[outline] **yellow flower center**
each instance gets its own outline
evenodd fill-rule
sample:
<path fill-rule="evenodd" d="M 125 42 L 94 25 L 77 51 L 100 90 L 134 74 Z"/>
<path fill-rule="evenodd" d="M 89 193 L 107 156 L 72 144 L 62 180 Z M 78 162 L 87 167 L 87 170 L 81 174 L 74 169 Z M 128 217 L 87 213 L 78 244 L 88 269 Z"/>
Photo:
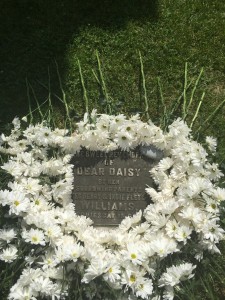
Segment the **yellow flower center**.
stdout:
<path fill-rule="evenodd" d="M 134 283 L 136 280 L 136 276 L 132 274 L 130 277 L 130 282 Z"/>
<path fill-rule="evenodd" d="M 216 204 L 211 204 L 211 208 L 214 209 L 216 209 Z"/>
<path fill-rule="evenodd" d="M 111 268 L 113 267 L 109 268 L 108 272 L 111 273 L 112 273 L 113 269 Z"/>
<path fill-rule="evenodd" d="M 38 240 L 39 239 L 35 236 L 33 236 L 32 239 L 33 242 L 37 242 Z"/>
<path fill-rule="evenodd" d="M 38 199 L 36 200 L 35 201 L 35 205 L 40 205 L 40 201 Z"/>
<path fill-rule="evenodd" d="M 21 203 L 17 200 L 15 200 L 14 203 L 15 206 L 17 206 Z"/>
<path fill-rule="evenodd" d="M 131 259 L 136 259 L 137 257 L 138 256 L 134 253 L 131 254 Z"/>

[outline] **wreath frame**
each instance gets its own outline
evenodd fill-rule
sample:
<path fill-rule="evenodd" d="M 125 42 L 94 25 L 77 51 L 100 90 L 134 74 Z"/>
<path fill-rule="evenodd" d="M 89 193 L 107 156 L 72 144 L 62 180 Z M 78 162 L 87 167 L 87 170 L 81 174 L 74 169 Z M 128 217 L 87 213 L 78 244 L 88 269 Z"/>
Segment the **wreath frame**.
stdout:
<path fill-rule="evenodd" d="M 182 119 L 175 120 L 168 128 L 168 132 L 164 132 L 150 121 L 146 123 L 141 121 L 138 114 L 128 119 L 123 115 L 113 116 L 104 114 L 98 115 L 95 110 L 89 115 L 85 113 L 83 121 L 77 123 L 77 130 L 70 135 L 68 130 L 57 128 L 53 130 L 44 123 L 31 125 L 22 130 L 19 119 L 13 119 L 14 129 L 9 137 L 2 135 L 1 153 L 10 157 L 1 167 L 15 179 L 8 184 L 8 189 L 0 192 L 1 205 L 7 207 L 9 216 L 16 216 L 20 230 L 5 241 L 7 246 L 0 255 L 0 259 L 6 261 L 6 252 L 10 257 L 9 264 L 22 256 L 17 252 L 21 242 L 34 252 L 30 256 L 26 252 L 25 259 L 28 263 L 22 274 L 10 291 L 9 299 L 18 299 L 17 293 L 27 293 L 29 298 L 43 296 L 61 299 L 62 295 L 66 296 L 71 285 L 73 270 L 78 270 L 87 287 L 86 294 L 94 295 L 90 292 L 92 283 L 101 278 L 115 291 L 119 290 L 123 299 L 173 299 L 176 286 L 182 281 L 194 277 L 193 271 L 206 250 L 219 254 L 218 244 L 224 237 L 224 230 L 219 226 L 220 202 L 225 199 L 225 189 L 219 188 L 219 180 L 223 175 L 216 163 L 210 163 L 207 159 L 208 154 L 203 147 L 192 139 L 191 131 Z M 126 151 L 139 145 L 153 145 L 163 151 L 165 155 L 150 172 L 159 189 L 145 188 L 153 202 L 143 212 L 139 212 L 132 217 L 126 217 L 116 229 L 98 229 L 93 227 L 91 219 L 76 215 L 74 206 L 71 202 L 71 195 L 73 187 L 73 173 L 70 161 L 73 155 L 83 147 L 92 151 L 111 151 L 119 148 Z M 215 140 L 209 137 L 207 141 L 212 154 L 215 152 Z M 184 255 L 194 246 L 188 258 Z M 13 227 L 5 229 L 5 233 L 10 231 Z M 174 263 L 169 262 L 168 258 L 174 259 Z"/>

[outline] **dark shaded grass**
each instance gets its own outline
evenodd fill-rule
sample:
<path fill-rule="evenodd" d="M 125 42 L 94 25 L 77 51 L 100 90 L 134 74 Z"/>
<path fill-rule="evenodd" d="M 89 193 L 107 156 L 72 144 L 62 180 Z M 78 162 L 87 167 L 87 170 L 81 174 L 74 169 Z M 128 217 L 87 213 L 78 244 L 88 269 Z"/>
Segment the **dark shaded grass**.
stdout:
<path fill-rule="evenodd" d="M 140 20 L 146 17 L 154 20 L 157 16 L 157 1 L 137 0 L 111 1 L 89 0 L 85 1 L 79 0 L 50 0 L 46 1 L 42 0 L 1 0 L 0 5 L 0 36 L 1 40 L 0 55 L 0 89 L 1 109 L 0 120 L 4 121 L 10 121 L 16 115 L 22 115 L 28 110 L 26 90 L 26 77 L 30 81 L 41 103 L 47 96 L 46 90 L 39 84 L 40 82 L 45 84 L 49 81 L 48 74 L 48 68 L 50 69 L 51 77 L 51 87 L 54 92 L 59 93 L 58 82 L 55 67 L 55 60 L 57 61 L 60 69 L 60 73 L 64 76 L 66 69 L 65 55 L 69 43 L 73 40 L 73 35 L 80 35 L 80 29 L 86 26 L 90 27 L 95 26 L 99 28 L 115 28 L 119 31 L 129 19 L 136 19 Z M 56 98 L 54 99 L 55 106 L 57 104 Z"/>

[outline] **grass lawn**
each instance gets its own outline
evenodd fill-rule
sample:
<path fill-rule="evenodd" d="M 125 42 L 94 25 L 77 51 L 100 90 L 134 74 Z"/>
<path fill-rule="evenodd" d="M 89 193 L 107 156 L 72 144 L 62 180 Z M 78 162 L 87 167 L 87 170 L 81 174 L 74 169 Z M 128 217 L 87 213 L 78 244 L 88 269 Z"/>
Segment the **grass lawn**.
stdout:
<path fill-rule="evenodd" d="M 139 50 L 143 61 L 150 117 L 157 123 L 161 114 L 159 81 L 165 103 L 168 107 L 184 90 L 185 63 L 187 63 L 187 84 L 193 80 L 187 93 L 187 98 L 191 98 L 191 92 L 202 68 L 204 69 L 197 88 L 192 106 L 192 114 L 186 119 L 190 122 L 204 91 L 205 95 L 200 112 L 200 117 L 193 128 L 196 129 L 216 108 L 225 98 L 225 2 L 221 0 L 179 0 L 175 1 L 167 0 L 94 0 L 35 1 L 27 0 L 1 0 L 0 7 L 1 20 L 0 25 L 1 46 L 0 52 L 0 124 L 3 128 L 15 115 L 24 116 L 28 111 L 28 98 L 32 107 L 36 107 L 36 101 L 43 103 L 51 95 L 55 113 L 59 119 L 65 114 L 58 97 L 62 97 L 57 67 L 69 106 L 71 118 L 79 118 L 85 111 L 82 87 L 78 64 L 79 60 L 87 93 L 90 108 L 98 108 L 100 112 L 106 109 L 106 95 L 111 102 L 113 111 L 129 114 L 144 111 L 144 92 L 140 65 Z M 225 267 L 225 245 L 221 245 L 222 256 L 218 258 L 207 257 L 196 281 L 193 281 L 191 286 L 185 286 L 185 293 L 176 299 L 225 299 Z M 219 143 L 220 161 L 225 157 L 225 107 L 211 121 L 204 134 L 217 136 Z M 98 81 L 100 77 L 96 51 L 98 52 L 107 93 Z"/>

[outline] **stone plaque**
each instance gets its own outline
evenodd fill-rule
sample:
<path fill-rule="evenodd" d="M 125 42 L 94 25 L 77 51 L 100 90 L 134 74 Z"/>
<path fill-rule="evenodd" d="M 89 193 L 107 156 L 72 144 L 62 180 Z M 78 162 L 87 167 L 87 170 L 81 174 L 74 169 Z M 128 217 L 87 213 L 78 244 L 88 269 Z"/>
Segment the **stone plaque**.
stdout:
<path fill-rule="evenodd" d="M 141 209 L 143 211 L 150 202 L 150 198 L 145 192 L 146 185 L 153 186 L 153 181 L 149 171 L 156 162 L 142 153 L 145 153 L 138 148 L 129 152 L 117 150 L 108 153 L 97 151 L 91 151 L 83 149 L 73 157 L 72 163 L 74 164 L 74 183 L 73 198 L 75 205 L 76 213 L 80 215 L 84 215 L 90 218 L 94 221 L 94 225 L 99 226 L 114 226 L 119 224 L 127 216 L 131 216 Z"/>

